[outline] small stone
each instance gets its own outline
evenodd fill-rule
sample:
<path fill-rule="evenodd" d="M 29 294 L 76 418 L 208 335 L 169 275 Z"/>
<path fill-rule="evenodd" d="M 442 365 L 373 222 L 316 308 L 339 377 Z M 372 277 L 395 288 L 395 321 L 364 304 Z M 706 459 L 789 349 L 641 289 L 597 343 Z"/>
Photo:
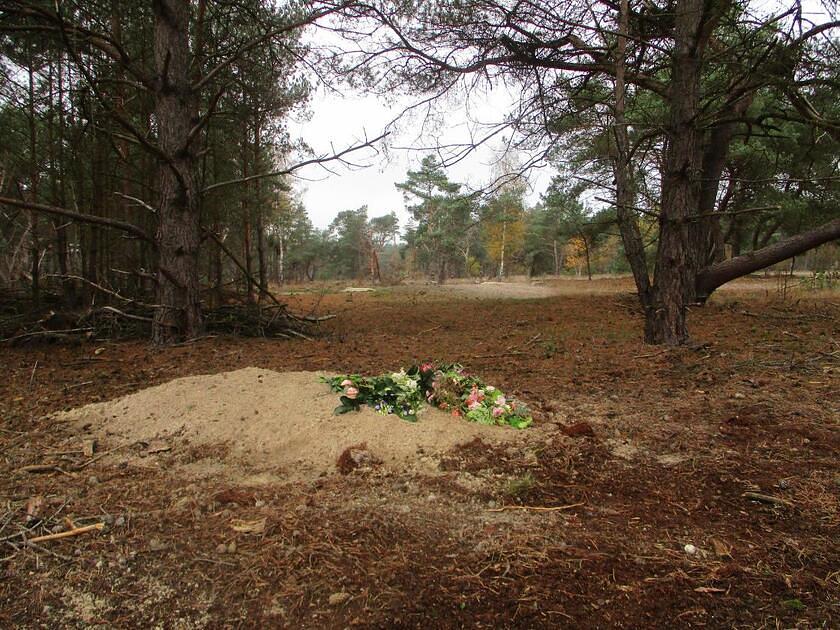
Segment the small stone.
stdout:
<path fill-rule="evenodd" d="M 684 552 L 690 555 L 693 555 L 697 553 L 697 549 L 694 545 L 689 543 L 684 546 Z"/>
<path fill-rule="evenodd" d="M 87 482 L 88 485 L 95 485 L 99 483 L 99 479 L 95 476 L 94 477 L 93 475 L 88 477 Z"/>
<path fill-rule="evenodd" d="M 219 554 L 223 554 L 227 553 L 227 547 L 228 546 L 223 543 L 219 543 L 216 548 L 216 552 Z"/>
<path fill-rule="evenodd" d="M 232 554 L 236 552 L 237 550 L 237 546 L 235 541 L 231 541 L 227 546 L 227 552 Z"/>
<path fill-rule="evenodd" d="M 429 502 L 433 502 L 437 500 L 437 498 L 435 494 L 429 494 L 427 497 L 427 501 Z"/>
<path fill-rule="evenodd" d="M 109 514 L 105 514 L 102 518 L 102 522 L 106 525 L 108 526 L 112 526 L 115 522 L 115 518 L 113 515 Z"/>
<path fill-rule="evenodd" d="M 115 527 L 121 527 L 125 525 L 126 521 L 124 516 L 120 516 L 115 519 L 114 524 Z"/>
<path fill-rule="evenodd" d="M 329 596 L 328 603 L 332 606 L 336 606 L 340 605 L 350 599 L 350 594 L 345 592 L 336 592 Z"/>
<path fill-rule="evenodd" d="M 265 506 L 265 501 L 258 499 L 255 502 L 255 506 L 256 508 L 260 508 Z"/>
<path fill-rule="evenodd" d="M 152 538 L 149 542 L 149 549 L 152 551 L 161 551 L 166 548 L 165 544 L 157 538 Z"/>
<path fill-rule="evenodd" d="M 65 531 L 65 527 L 61 524 L 57 524 L 50 529 L 51 533 L 61 533 L 61 532 Z"/>
<path fill-rule="evenodd" d="M 746 396 L 742 393 L 738 392 L 733 395 L 733 398 L 738 399 L 744 399 L 745 397 Z"/>

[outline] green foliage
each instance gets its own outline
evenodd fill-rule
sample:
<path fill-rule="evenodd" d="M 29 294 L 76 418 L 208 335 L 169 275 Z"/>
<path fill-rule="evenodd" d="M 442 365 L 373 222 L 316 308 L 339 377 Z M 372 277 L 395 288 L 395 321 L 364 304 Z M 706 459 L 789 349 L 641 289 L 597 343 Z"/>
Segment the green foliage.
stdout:
<path fill-rule="evenodd" d="M 426 270 L 435 267 L 441 277 L 449 265 L 461 259 L 469 249 L 474 236 L 474 206 L 471 198 L 459 193 L 461 185 L 449 181 L 444 171 L 432 156 L 423 159 L 419 171 L 408 171 L 406 181 L 395 185 L 403 193 L 413 221 L 407 232 L 406 241 L 416 250 L 419 264 Z"/>
<path fill-rule="evenodd" d="M 341 393 L 340 404 L 335 410 L 336 415 L 359 410 L 362 405 L 367 405 L 384 414 L 394 414 L 405 420 L 414 422 L 426 402 L 452 414 L 480 424 L 491 425 L 507 425 L 520 429 L 526 428 L 534 422 L 526 405 L 513 399 L 508 400 L 501 391 L 464 372 L 459 364 L 439 364 L 426 363 L 398 372 L 372 377 L 349 375 L 321 378 L 334 392 Z"/>
<path fill-rule="evenodd" d="M 785 600 L 784 599 L 781 603 L 783 607 L 789 610 L 797 612 L 801 612 L 806 610 L 806 606 L 801 600 L 797 598 Z"/>
<path fill-rule="evenodd" d="M 536 484 L 536 480 L 531 472 L 527 472 L 519 476 L 508 479 L 504 491 L 505 495 L 517 500 L 521 500 L 525 498 L 529 492 L 533 489 Z"/>

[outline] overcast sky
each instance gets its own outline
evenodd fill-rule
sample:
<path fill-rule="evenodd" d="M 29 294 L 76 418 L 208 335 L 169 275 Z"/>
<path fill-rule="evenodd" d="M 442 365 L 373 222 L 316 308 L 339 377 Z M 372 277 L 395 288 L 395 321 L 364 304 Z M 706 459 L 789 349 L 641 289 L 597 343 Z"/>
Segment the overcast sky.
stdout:
<path fill-rule="evenodd" d="M 326 227 L 339 211 L 368 206 L 370 216 L 379 216 L 395 210 L 403 225 L 408 217 L 401 192 L 395 188 L 395 183 L 405 181 L 407 170 L 417 168 L 422 158 L 431 151 L 422 149 L 440 143 L 468 142 L 472 135 L 486 131 L 486 125 L 499 121 L 509 109 L 512 96 L 501 88 L 491 93 L 478 95 L 468 101 L 452 99 L 438 106 L 439 114 L 436 123 L 429 123 L 426 117 L 418 114 L 401 120 L 387 140 L 387 149 L 376 154 L 372 151 L 360 151 L 350 158 L 369 166 L 357 169 L 331 164 L 332 174 L 317 166 L 311 166 L 298 171 L 295 186 L 307 209 L 312 222 L 318 227 Z M 310 104 L 311 117 L 308 121 L 298 117 L 291 120 L 289 126 L 292 137 L 302 139 L 319 155 L 340 151 L 366 137 L 374 138 L 413 101 L 406 98 L 391 107 L 375 97 L 360 93 L 328 94 L 319 87 Z M 493 163 L 502 144 L 500 138 L 477 150 L 465 159 L 447 170 L 450 180 L 476 187 L 484 185 L 492 179 Z M 532 173 L 528 202 L 533 203 L 546 188 L 551 173 L 544 171 Z"/>
<path fill-rule="evenodd" d="M 469 101 L 451 99 L 438 106 L 437 125 L 422 124 L 429 119 L 421 115 L 404 119 L 388 138 L 386 152 L 360 152 L 353 155 L 352 160 L 366 164 L 368 168 L 352 169 L 339 165 L 331 166 L 335 174 L 313 165 L 298 171 L 295 186 L 307 209 L 312 222 L 319 228 L 326 227 L 339 211 L 368 206 L 370 216 L 379 216 L 395 210 L 403 225 L 408 217 L 402 195 L 393 184 L 405 181 L 407 169 L 416 169 L 423 157 L 431 151 L 421 149 L 440 143 L 461 143 L 470 141 L 471 134 L 482 135 L 488 125 L 501 121 L 511 109 L 515 97 L 502 87 L 489 93 L 472 95 Z M 329 154 L 357 143 L 362 139 L 375 137 L 413 101 L 405 97 L 390 107 L 375 97 L 358 92 L 345 91 L 344 96 L 328 93 L 320 86 L 310 102 L 311 117 L 307 119 L 299 116 L 288 123 L 293 140 L 303 140 L 319 155 Z M 493 164 L 503 143 L 499 140 L 477 150 L 458 164 L 447 170 L 450 180 L 479 188 L 492 180 Z M 534 204 L 547 186 L 553 173 L 551 168 L 530 171 L 527 203 Z M 836 13 L 836 0 L 804 0 L 805 16 L 819 22 Z M 314 41 L 325 41 L 329 36 L 321 31 L 310 32 Z M 777 8 L 777 0 L 769 0 L 766 9 Z"/>

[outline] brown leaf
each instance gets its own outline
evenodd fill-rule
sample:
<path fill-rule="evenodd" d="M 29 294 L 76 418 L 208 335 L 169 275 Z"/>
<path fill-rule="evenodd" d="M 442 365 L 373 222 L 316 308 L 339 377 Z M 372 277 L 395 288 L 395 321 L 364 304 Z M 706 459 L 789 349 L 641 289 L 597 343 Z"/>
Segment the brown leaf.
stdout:
<path fill-rule="evenodd" d="M 248 521 L 244 520 L 235 520 L 231 522 L 231 528 L 235 531 L 242 533 L 257 534 L 261 534 L 265 531 L 267 519 L 265 518 Z"/>
<path fill-rule="evenodd" d="M 41 518 L 41 513 L 45 505 L 45 498 L 39 494 L 28 499 L 25 505 L 26 513 L 26 520 L 29 521 Z"/>
<path fill-rule="evenodd" d="M 712 538 L 711 543 L 717 556 L 723 558 L 732 558 L 731 547 L 723 541 L 717 538 Z"/>

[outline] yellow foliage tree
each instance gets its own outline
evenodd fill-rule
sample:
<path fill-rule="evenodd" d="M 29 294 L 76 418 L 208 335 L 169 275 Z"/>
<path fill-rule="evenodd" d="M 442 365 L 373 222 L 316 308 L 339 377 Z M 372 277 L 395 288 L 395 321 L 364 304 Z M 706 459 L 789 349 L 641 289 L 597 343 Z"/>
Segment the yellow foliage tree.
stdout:
<path fill-rule="evenodd" d="M 520 197 L 512 194 L 503 194 L 492 202 L 489 211 L 499 218 L 486 224 L 483 236 L 484 245 L 488 256 L 497 266 L 499 276 L 505 275 L 507 265 L 513 256 L 520 252 L 524 245 L 525 228 L 524 211 Z"/>
<path fill-rule="evenodd" d="M 587 267 L 588 261 L 588 249 L 587 244 L 581 236 L 576 236 L 569 239 L 564 247 L 564 252 L 565 266 L 567 269 L 574 270 L 579 277 L 582 273 L 583 269 Z"/>

